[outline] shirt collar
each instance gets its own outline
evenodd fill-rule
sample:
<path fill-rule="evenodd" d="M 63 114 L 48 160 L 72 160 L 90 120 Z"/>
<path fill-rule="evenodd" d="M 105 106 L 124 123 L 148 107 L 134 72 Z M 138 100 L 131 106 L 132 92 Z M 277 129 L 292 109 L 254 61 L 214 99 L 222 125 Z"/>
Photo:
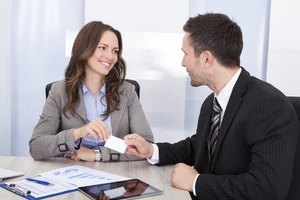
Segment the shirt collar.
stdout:
<path fill-rule="evenodd" d="M 89 93 L 87 92 L 91 93 L 87 87 L 86 87 L 85 83 L 82 84 L 82 88 L 83 94 Z M 104 83 L 104 84 L 101 89 L 100 88 L 99 94 L 104 95 L 106 92 L 106 83 Z"/>
<path fill-rule="evenodd" d="M 215 97 L 217 97 L 219 103 L 223 111 L 225 111 L 231 94 L 234 86 L 237 81 L 238 78 L 242 70 L 241 67 L 234 75 L 221 91 L 220 91 L 219 95 L 214 94 Z"/>

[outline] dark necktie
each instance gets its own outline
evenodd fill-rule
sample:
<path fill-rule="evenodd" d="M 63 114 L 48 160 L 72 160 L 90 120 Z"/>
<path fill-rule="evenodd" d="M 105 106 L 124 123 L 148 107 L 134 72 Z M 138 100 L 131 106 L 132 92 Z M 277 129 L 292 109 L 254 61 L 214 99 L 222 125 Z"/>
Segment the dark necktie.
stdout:
<path fill-rule="evenodd" d="M 208 147 L 209 153 L 209 160 L 211 160 L 213 156 L 213 154 L 215 150 L 217 142 L 218 131 L 219 131 L 221 115 L 222 109 L 218 102 L 216 98 L 214 98 L 213 103 L 213 108 L 211 122 L 210 138 Z"/>

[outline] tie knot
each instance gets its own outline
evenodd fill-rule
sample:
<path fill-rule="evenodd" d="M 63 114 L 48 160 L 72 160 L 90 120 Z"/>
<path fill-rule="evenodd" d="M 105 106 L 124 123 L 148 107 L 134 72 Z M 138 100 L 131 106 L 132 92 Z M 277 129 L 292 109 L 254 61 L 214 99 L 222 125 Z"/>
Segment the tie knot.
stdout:
<path fill-rule="evenodd" d="M 213 103 L 213 111 L 216 113 L 221 113 L 222 111 L 222 109 L 219 103 L 218 102 L 217 98 L 214 98 Z"/>

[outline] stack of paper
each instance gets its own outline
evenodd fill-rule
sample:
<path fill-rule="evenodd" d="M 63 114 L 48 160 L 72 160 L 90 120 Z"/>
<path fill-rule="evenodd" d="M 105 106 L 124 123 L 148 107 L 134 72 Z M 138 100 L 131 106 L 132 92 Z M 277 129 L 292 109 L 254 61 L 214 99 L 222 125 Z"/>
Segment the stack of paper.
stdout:
<path fill-rule="evenodd" d="M 33 199 L 38 198 L 40 199 L 69 192 L 77 190 L 79 186 L 80 187 L 98 184 L 116 182 L 114 181 L 128 180 L 129 178 L 89 168 L 84 167 L 77 165 L 66 167 L 42 173 L 35 177 L 22 179 L 22 180 L 7 182 L 0 184 L 0 187 L 4 188 L 28 199 Z"/>
<path fill-rule="evenodd" d="M 0 168 L 0 182 L 4 179 L 16 177 L 24 175 L 23 173 L 18 172 L 2 168 Z"/>

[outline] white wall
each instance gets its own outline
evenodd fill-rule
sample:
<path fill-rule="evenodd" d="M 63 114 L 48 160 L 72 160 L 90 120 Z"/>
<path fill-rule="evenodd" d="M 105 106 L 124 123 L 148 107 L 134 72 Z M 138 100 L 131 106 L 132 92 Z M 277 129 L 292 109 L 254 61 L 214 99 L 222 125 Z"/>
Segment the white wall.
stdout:
<path fill-rule="evenodd" d="M 28 1 L 18 0 L 12 0 L 11 47 L 12 51 L 11 60 L 12 81 L 11 100 L 12 106 L 10 112 L 12 116 L 11 127 L 11 151 L 12 155 L 29 155 L 29 150 L 28 143 L 31 137 L 33 129 L 38 120 L 45 102 L 45 87 L 47 83 L 64 78 L 64 71 L 69 59 L 65 56 L 66 34 L 74 29 L 80 28 L 83 24 L 83 0 L 79 0 L 75 1 L 71 0 L 32 0 Z"/>
<path fill-rule="evenodd" d="M 0 95 L 1 93 L 0 102 L 0 132 L 1 136 L 0 145 L 0 155 L 10 155 L 11 153 L 11 105 L 12 107 L 11 100 L 11 1 L 0 1 Z"/>
<path fill-rule="evenodd" d="M 132 0 L 124 1 L 112 0 L 108 1 L 104 0 L 85 0 L 85 21 L 99 20 L 109 24 L 121 31 L 123 38 L 124 48 L 124 52 L 123 56 L 127 63 L 127 78 L 135 79 L 140 83 L 141 89 L 141 102 L 148 120 L 153 130 L 156 141 L 168 141 L 175 142 L 184 137 L 184 121 L 185 85 L 186 73 L 183 67 L 180 66 L 182 56 L 181 47 L 182 35 L 183 37 L 182 27 L 189 14 L 189 1 L 175 0 L 151 0 Z M 110 13 L 113 9 L 115 14 Z"/>
<path fill-rule="evenodd" d="M 250 0 L 246 1 L 234 0 L 192 0 L 188 1 L 176 0 L 167 0 L 163 1 L 157 0 L 139 0 L 121 1 L 113 0 L 109 1 L 101 0 L 85 0 L 85 21 L 100 20 L 113 26 L 120 30 L 123 35 L 124 47 L 124 57 L 128 65 L 128 73 L 127 77 L 138 80 L 141 86 L 141 101 L 146 115 L 154 132 L 155 141 L 164 141 L 175 142 L 195 133 L 198 116 L 202 102 L 211 91 L 205 87 L 193 88 L 190 85 L 190 80 L 185 70 L 180 64 L 183 55 L 181 51 L 181 44 L 183 33 L 182 28 L 189 16 L 194 16 L 199 13 L 210 12 L 221 12 L 226 14 L 237 22 L 241 27 L 244 34 L 244 41 L 245 45 L 242 56 L 242 65 L 253 74 L 261 78 L 265 79 L 265 69 L 267 58 L 265 53 L 267 48 L 270 0 Z M 99 11 L 99 8 L 106 8 L 103 10 Z M 110 11 L 114 10 L 114 16 Z M 249 14 L 254 16 L 249 18 Z"/>
<path fill-rule="evenodd" d="M 246 1 L 232 0 L 168 0 L 164 1 L 132 0 L 122 1 L 112 0 L 108 1 L 92 0 L 30 0 L 26 1 L 18 0 L 1 0 L 0 5 L 0 131 L 1 136 L 0 145 L 0 155 L 28 155 L 28 141 L 31 136 L 33 128 L 37 121 L 45 100 L 44 88 L 46 83 L 62 78 L 68 59 L 70 48 L 65 46 L 73 42 L 69 35 L 75 35 L 84 23 L 84 18 L 88 21 L 94 19 L 92 13 L 103 14 L 99 19 L 120 29 L 123 35 L 125 51 L 124 56 L 128 64 L 128 78 L 137 79 L 141 84 L 141 100 L 158 141 L 176 141 L 194 132 L 198 113 L 202 102 L 209 90 L 204 87 L 198 89 L 189 87 L 189 79 L 180 64 L 182 55 L 181 49 L 182 26 L 189 16 L 194 16 L 197 12 L 212 11 L 225 12 L 240 24 L 244 32 L 245 42 L 245 48 L 242 57 L 242 64 L 248 69 L 253 66 L 265 65 L 264 56 L 268 51 L 267 74 L 267 81 L 275 85 L 287 95 L 300 95 L 299 83 L 300 65 L 300 27 L 298 22 L 300 6 L 297 0 L 272 1 L 271 8 L 269 51 L 264 50 L 262 39 L 266 36 L 264 32 L 267 18 L 263 18 L 263 14 L 267 14 L 267 7 L 268 0 L 250 0 Z M 264 76 L 259 67 L 248 70 L 257 76 Z M 96 8 L 91 3 L 98 3 Z M 263 32 L 257 34 L 258 29 Z"/>
<path fill-rule="evenodd" d="M 300 21 L 300 2 L 295 0 L 276 1 L 274 0 L 271 5 L 270 35 L 269 40 L 269 51 L 268 58 L 267 77 L 267 81 L 273 84 L 287 95 L 290 96 L 300 96 Z"/>

